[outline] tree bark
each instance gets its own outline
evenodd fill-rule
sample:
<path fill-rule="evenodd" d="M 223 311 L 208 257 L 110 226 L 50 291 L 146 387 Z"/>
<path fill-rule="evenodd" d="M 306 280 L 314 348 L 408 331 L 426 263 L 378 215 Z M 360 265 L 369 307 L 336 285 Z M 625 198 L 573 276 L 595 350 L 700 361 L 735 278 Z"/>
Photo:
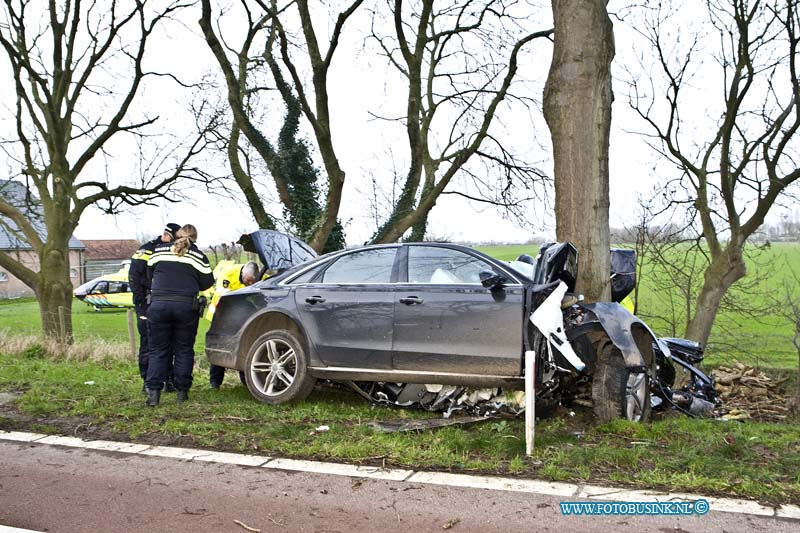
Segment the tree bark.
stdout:
<path fill-rule="evenodd" d="M 43 202 L 44 216 L 48 230 L 46 238 L 39 258 L 40 268 L 35 290 L 39 306 L 44 336 L 68 344 L 72 342 L 72 333 L 71 310 L 73 291 L 70 275 L 69 242 L 74 226 L 70 221 L 70 201 L 67 187 L 60 185 L 66 181 L 57 173 L 54 181 L 55 185 L 52 199 L 47 199 Z M 63 331 L 59 312 L 59 307 L 63 307 Z M 61 176 L 65 174 L 62 168 Z"/>
<path fill-rule="evenodd" d="M 744 261 L 741 248 L 732 242 L 721 254 L 713 258 L 704 275 L 704 282 L 696 301 L 694 314 L 688 324 L 685 337 L 705 345 L 709 338 L 714 321 L 723 299 L 729 288 L 737 281 L 746 275 L 746 265 Z"/>
<path fill-rule="evenodd" d="M 552 136 L 555 171 L 556 231 L 558 241 L 571 241 L 577 246 L 580 256 L 577 290 L 583 293 L 588 301 L 610 300 L 610 282 L 609 181 L 608 158 L 612 95 L 610 65 L 614 55 L 613 27 L 606 10 L 606 2 L 602 0 L 552 0 L 555 31 L 553 57 L 544 93 L 544 114 Z"/>
<path fill-rule="evenodd" d="M 40 278 L 40 283 L 36 291 L 42 324 L 42 329 L 45 337 L 58 340 L 67 344 L 72 344 L 72 329 L 71 310 L 73 290 L 69 274 L 69 266 L 68 257 L 64 257 L 60 250 L 53 248 L 48 254 L 43 262 L 46 266 Z M 64 328 L 62 332 L 59 311 L 60 306 L 64 308 L 63 314 Z"/>

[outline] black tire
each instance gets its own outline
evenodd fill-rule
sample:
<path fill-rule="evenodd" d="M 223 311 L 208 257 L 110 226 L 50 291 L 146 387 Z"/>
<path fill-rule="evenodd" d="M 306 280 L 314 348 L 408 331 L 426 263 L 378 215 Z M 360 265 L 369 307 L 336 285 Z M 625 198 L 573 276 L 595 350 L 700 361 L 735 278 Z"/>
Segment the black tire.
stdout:
<path fill-rule="evenodd" d="M 247 356 L 245 370 L 245 382 L 251 394 L 262 403 L 277 404 L 300 401 L 308 397 L 315 385 L 316 379 L 308 374 L 308 359 L 302 344 L 295 333 L 285 330 L 274 330 L 260 336 L 252 345 Z"/>
<path fill-rule="evenodd" d="M 637 422 L 645 422 L 649 420 L 651 412 L 650 400 L 649 379 L 645 372 L 631 372 L 625 365 L 624 359 L 618 348 L 609 342 L 601 349 L 597 362 L 592 384 L 592 390 L 593 408 L 595 415 L 602 424 L 615 419 L 622 418 Z"/>

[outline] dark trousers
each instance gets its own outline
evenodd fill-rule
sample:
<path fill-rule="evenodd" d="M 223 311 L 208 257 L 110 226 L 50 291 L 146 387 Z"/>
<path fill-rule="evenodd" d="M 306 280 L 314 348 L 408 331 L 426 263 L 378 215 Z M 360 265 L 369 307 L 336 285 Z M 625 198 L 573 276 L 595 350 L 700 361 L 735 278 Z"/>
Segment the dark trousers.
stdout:
<path fill-rule="evenodd" d="M 211 364 L 209 374 L 209 381 L 212 386 L 220 386 L 223 382 L 226 368 L 219 366 Z M 240 381 L 245 384 L 244 372 L 239 372 Z"/>
<path fill-rule="evenodd" d="M 173 377 L 175 388 L 180 391 L 188 391 L 192 384 L 192 373 L 194 362 L 194 346 L 198 325 L 198 313 L 190 302 L 179 302 L 154 300 L 150 305 L 147 317 L 150 349 L 148 369 L 145 384 L 148 389 L 161 391 L 168 376 L 167 372 L 169 359 L 174 355 Z"/>
<path fill-rule="evenodd" d="M 145 381 L 147 376 L 150 349 L 149 345 L 148 324 L 146 317 L 148 309 L 144 304 L 140 306 L 135 306 L 135 310 L 137 317 L 137 327 L 140 338 L 138 357 L 138 365 L 141 378 Z M 167 381 L 172 381 L 173 367 L 172 357 L 168 357 Z"/>

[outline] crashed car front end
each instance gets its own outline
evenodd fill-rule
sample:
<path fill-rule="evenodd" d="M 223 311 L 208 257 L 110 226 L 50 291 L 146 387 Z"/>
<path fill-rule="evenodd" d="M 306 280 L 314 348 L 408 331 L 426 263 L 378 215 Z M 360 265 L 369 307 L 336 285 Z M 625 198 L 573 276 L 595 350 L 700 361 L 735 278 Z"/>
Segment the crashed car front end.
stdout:
<path fill-rule="evenodd" d="M 439 243 L 395 244 L 341 251 L 314 259 L 300 242 L 264 231 L 242 240 L 247 249 L 258 252 L 265 266 L 278 275 L 223 297 L 206 339 L 209 362 L 245 372 L 252 395 L 267 404 L 306 398 L 318 378 L 344 383 L 364 398 L 379 404 L 418 407 L 447 414 L 457 413 L 481 416 L 500 413 L 519 414 L 523 407 L 519 392 L 525 385 L 526 356 L 534 358 L 537 415 L 565 404 L 591 401 L 600 421 L 623 418 L 644 423 L 654 407 L 679 405 L 683 392 L 696 397 L 701 390 L 709 399 L 714 386 L 697 377 L 695 389 L 672 391 L 675 364 L 683 368 L 684 360 L 673 359 L 666 342 L 661 342 L 647 325 L 617 302 L 585 304 L 575 290 L 578 269 L 577 250 L 570 242 L 543 246 L 536 260 L 526 257 L 507 264 L 463 246 Z M 383 267 L 384 277 L 380 282 L 326 281 L 331 266 L 357 255 L 393 258 Z M 301 391 L 288 380 L 285 389 L 293 394 L 275 393 L 265 376 L 283 364 L 284 357 L 292 359 L 293 376 L 304 384 Z M 631 253 L 624 252 L 619 272 L 613 272 L 615 301 L 624 298 L 632 287 Z M 447 279 L 474 262 L 485 267 L 469 281 Z M 427 261 L 425 275 L 409 276 L 411 256 Z M 696 354 L 697 348 L 684 343 L 683 351 Z M 430 262 L 437 257 L 450 257 L 446 262 Z M 306 261 L 292 267 L 292 258 Z M 277 357 L 269 352 L 278 347 Z"/>

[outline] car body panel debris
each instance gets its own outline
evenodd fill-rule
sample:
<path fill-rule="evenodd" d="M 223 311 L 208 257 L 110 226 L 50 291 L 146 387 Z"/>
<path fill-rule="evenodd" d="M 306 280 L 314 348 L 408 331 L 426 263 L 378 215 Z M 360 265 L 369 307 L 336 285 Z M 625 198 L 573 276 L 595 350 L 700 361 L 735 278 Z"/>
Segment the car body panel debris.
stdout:
<path fill-rule="evenodd" d="M 491 419 L 491 417 L 476 416 L 466 417 L 434 418 L 414 420 L 397 420 L 370 422 L 367 425 L 372 428 L 385 433 L 389 433 L 426 430 L 437 429 L 443 427 L 458 425 L 467 425 L 485 421 Z"/>
<path fill-rule="evenodd" d="M 459 386 L 435 384 L 416 384 L 369 382 L 346 382 L 347 386 L 372 403 L 391 406 L 419 408 L 434 412 L 441 412 L 444 418 L 449 418 L 455 413 L 482 417 L 503 414 L 518 415 L 524 412 L 524 401 L 525 395 L 523 391 L 504 391 L 498 388 L 473 389 Z"/>

